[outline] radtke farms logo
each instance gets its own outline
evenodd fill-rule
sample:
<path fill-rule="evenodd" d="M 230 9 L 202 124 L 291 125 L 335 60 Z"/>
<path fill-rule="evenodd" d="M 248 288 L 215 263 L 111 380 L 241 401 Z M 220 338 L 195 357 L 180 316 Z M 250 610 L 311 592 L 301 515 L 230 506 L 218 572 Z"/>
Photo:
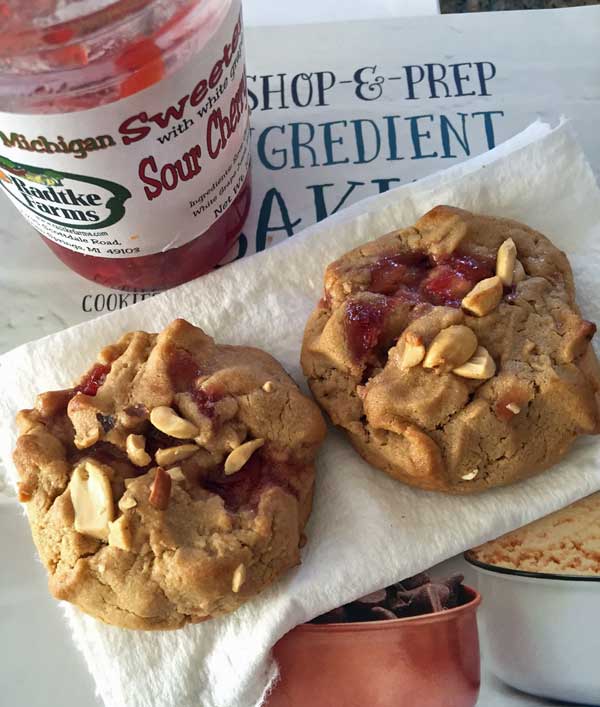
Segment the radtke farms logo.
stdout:
<path fill-rule="evenodd" d="M 119 221 L 125 213 L 124 202 L 131 197 L 130 191 L 120 185 L 110 181 L 71 173 L 39 168 L 15 162 L 0 156 L 0 184 L 9 196 L 31 211 L 51 223 L 75 228 L 79 230 L 102 229 L 113 225 Z"/>

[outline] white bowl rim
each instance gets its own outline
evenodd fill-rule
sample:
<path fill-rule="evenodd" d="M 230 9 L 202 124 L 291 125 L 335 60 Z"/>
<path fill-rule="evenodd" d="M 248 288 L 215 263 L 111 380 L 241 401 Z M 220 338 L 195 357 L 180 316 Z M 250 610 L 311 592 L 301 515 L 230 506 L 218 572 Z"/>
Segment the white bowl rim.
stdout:
<path fill-rule="evenodd" d="M 600 576 L 596 575 L 578 575 L 551 573 L 535 572 L 515 569 L 498 565 L 489 564 L 476 559 L 470 556 L 470 551 L 466 551 L 463 556 L 466 561 L 478 569 L 493 573 L 508 575 L 524 578 L 542 580 L 540 579 L 576 582 L 600 582 Z"/>

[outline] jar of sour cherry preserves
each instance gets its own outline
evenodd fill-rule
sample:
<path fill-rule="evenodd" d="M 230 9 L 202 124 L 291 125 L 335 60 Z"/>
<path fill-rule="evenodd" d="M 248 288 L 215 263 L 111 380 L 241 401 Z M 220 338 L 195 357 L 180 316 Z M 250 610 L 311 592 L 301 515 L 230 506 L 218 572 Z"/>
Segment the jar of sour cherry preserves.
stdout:
<path fill-rule="evenodd" d="M 122 289 L 163 289 L 187 281 L 212 269 L 237 240 L 249 207 L 249 113 L 246 89 L 241 0 L 30 0 L 0 0 L 0 188 L 59 258 L 75 272 L 102 285 Z"/>

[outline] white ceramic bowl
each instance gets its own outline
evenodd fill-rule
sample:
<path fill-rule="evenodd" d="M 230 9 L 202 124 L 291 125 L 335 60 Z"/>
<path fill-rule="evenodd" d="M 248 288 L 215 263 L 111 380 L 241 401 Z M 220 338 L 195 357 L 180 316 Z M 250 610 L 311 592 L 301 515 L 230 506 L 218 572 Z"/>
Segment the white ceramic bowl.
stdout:
<path fill-rule="evenodd" d="M 464 558 L 475 567 L 478 577 L 477 585 L 483 599 L 480 615 L 482 653 L 493 672 L 506 683 L 525 692 L 552 699 L 600 706 L 600 577 L 572 576 L 523 572 L 478 562 L 467 553 Z"/>

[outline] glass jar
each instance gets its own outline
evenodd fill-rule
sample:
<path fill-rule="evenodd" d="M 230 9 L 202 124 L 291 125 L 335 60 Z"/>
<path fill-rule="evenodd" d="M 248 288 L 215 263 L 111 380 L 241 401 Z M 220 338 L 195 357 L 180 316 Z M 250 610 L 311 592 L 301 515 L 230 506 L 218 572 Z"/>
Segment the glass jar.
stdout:
<path fill-rule="evenodd" d="M 249 208 L 249 112 L 246 89 L 241 0 L 30 0 L 0 0 L 0 186 L 57 256 L 75 272 L 102 285 L 122 289 L 165 289 L 212 270 L 237 240 Z"/>

